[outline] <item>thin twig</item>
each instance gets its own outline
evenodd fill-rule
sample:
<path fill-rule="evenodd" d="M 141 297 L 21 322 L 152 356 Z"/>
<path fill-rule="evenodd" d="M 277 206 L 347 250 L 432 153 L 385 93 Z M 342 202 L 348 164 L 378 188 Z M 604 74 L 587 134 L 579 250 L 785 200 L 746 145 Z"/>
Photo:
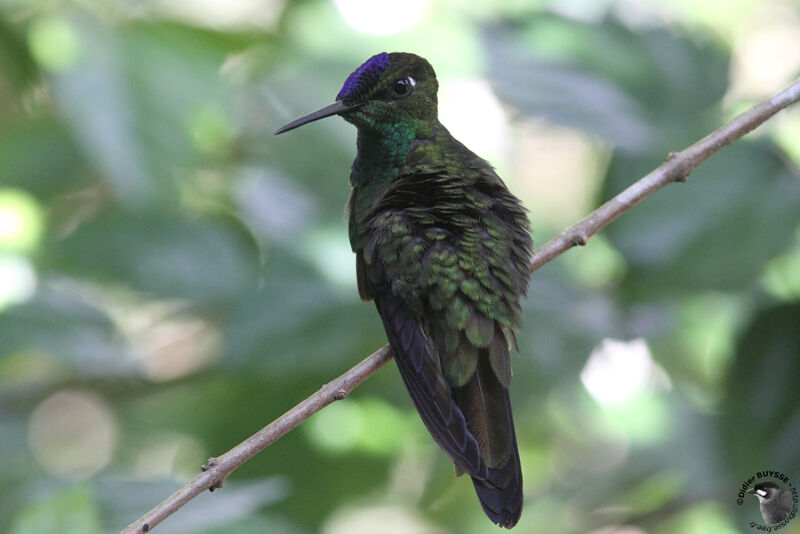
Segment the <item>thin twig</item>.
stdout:
<path fill-rule="evenodd" d="M 671 153 L 664 163 L 588 215 L 553 238 L 533 253 L 530 263 L 531 273 L 576 245 L 585 245 L 588 239 L 625 212 L 669 183 L 685 181 L 696 167 L 718 151 L 768 120 L 779 111 L 800 100 L 800 79 L 784 90 L 738 116 L 730 122 L 679 153 Z M 186 484 L 156 507 L 123 530 L 120 534 L 140 534 L 150 530 L 193 498 L 208 489 L 214 491 L 239 466 L 327 405 L 344 397 L 392 358 L 387 344 L 316 392 L 254 435 L 221 456 L 209 460 L 202 473 Z"/>

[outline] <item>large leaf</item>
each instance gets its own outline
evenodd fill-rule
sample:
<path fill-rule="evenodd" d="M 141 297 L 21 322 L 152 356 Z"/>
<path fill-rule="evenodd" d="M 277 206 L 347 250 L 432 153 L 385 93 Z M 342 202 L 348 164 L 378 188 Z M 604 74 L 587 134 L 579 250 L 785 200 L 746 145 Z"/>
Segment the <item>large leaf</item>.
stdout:
<path fill-rule="evenodd" d="M 4 96 L 0 104 L 0 118 L 5 118 L 6 113 L 17 111 L 14 99 L 8 98 L 9 94 L 17 98 L 38 76 L 38 70 L 25 45 L 19 31 L 0 16 L 0 70 L 3 74 L 0 78 L 0 95 Z"/>
<path fill-rule="evenodd" d="M 797 385 L 800 374 L 800 303 L 790 303 L 765 309 L 755 317 L 739 340 L 734 363 L 730 371 L 726 398 L 722 405 L 721 421 L 723 449 L 731 463 L 734 479 L 745 479 L 757 471 L 768 469 L 783 472 L 795 480 L 800 469 L 800 392 Z"/>
<path fill-rule="evenodd" d="M 319 273 L 296 257 L 288 250 L 278 249 L 276 254 L 267 264 L 263 273 L 263 286 L 238 300 L 226 318 L 224 345 L 226 365 L 247 367 L 270 376 L 286 376 L 303 373 L 326 374 L 337 373 L 386 342 L 377 314 L 372 303 L 358 301 L 354 287 L 347 295 L 334 291 L 324 281 Z"/>
<path fill-rule="evenodd" d="M 525 116 L 540 117 L 594 134 L 607 142 L 635 153 L 647 152 L 679 139 L 689 139 L 704 132 L 709 122 L 702 117 L 712 118 L 715 107 L 727 89 L 727 56 L 718 48 L 705 41 L 658 28 L 635 31 L 610 18 L 597 25 L 551 15 L 534 15 L 514 24 L 508 23 L 492 27 L 486 32 L 485 42 L 489 57 L 489 78 L 499 96 Z"/>
<path fill-rule="evenodd" d="M 16 380 L 33 378 L 40 380 L 44 377 L 59 377 L 64 370 L 84 376 L 107 376 L 117 374 L 131 362 L 120 357 L 126 349 L 113 324 L 102 308 L 93 300 L 91 291 L 71 280 L 44 280 L 31 301 L 4 311 L 0 316 L 0 360 L 6 380 L 0 380 L 1 386 L 12 386 Z"/>
<path fill-rule="evenodd" d="M 171 24 L 134 24 L 111 30 L 86 17 L 74 17 L 71 22 L 81 36 L 81 57 L 73 66 L 53 76 L 53 86 L 57 98 L 66 111 L 76 135 L 99 170 L 112 186 L 118 200 L 130 206 L 165 204 L 175 200 L 176 190 L 174 182 L 176 170 L 202 162 L 208 150 L 225 150 L 230 128 L 225 97 L 226 87 L 218 72 L 227 54 L 240 50 L 249 39 L 202 31 Z"/>
<path fill-rule="evenodd" d="M 748 288 L 760 273 L 765 263 L 788 246 L 800 221 L 800 181 L 797 177 L 798 170 L 780 156 L 774 145 L 766 141 L 753 142 L 739 141 L 697 168 L 687 183 L 670 185 L 627 213 L 606 230 L 608 238 L 624 254 L 631 268 L 626 283 L 636 291 L 660 295 L 700 289 L 730 290 Z M 652 159 L 627 157 L 618 153 L 612 162 L 605 187 L 607 197 L 619 191 L 658 163 Z"/>
<path fill-rule="evenodd" d="M 53 242 L 47 253 L 48 266 L 78 275 L 128 285 L 135 289 L 151 293 L 162 298 L 176 297 L 197 301 L 207 301 L 230 298 L 246 288 L 255 286 L 255 269 L 258 259 L 252 244 L 233 224 L 217 219 L 189 219 L 157 212 L 133 213 L 118 211 L 99 217 L 81 226 L 67 238 Z"/>
<path fill-rule="evenodd" d="M 63 122 L 53 118 L 43 117 L 37 119 L 0 123 L 0 181 L 3 185 L 24 188 L 41 197 L 51 197 L 66 190 L 77 188 L 83 182 L 89 182 L 84 177 L 87 166 L 74 139 Z"/>

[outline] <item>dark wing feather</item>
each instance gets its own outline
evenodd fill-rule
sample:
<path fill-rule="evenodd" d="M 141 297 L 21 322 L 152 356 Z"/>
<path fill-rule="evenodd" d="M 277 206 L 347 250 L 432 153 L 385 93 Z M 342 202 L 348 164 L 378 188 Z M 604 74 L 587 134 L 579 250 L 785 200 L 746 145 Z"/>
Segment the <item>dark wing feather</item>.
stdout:
<path fill-rule="evenodd" d="M 468 430 L 463 414 L 453 399 L 451 389 L 441 374 L 431 343 L 422 332 L 401 298 L 388 293 L 375 297 L 376 305 L 381 316 L 397 365 L 407 389 L 426 427 L 439 445 L 454 462 L 472 475 L 486 477 L 487 467 L 481 456 L 478 442 Z"/>
<path fill-rule="evenodd" d="M 374 283 L 369 286 L 370 295 L 374 298 L 399 370 L 416 408 L 430 434 L 461 471 L 468 473 L 471 477 L 483 509 L 492 521 L 507 528 L 514 526 L 519 519 L 522 507 L 522 475 L 508 390 L 495 373 L 491 361 L 508 357 L 506 344 L 492 343 L 488 348 L 479 350 L 474 374 L 462 387 L 452 387 L 442 373 L 440 362 L 432 341 L 426 335 L 402 298 L 389 291 L 390 283 Z M 490 357 L 492 350 L 504 350 L 505 355 Z M 497 325 L 495 337 L 502 336 Z M 369 280 L 375 280 L 374 271 Z"/>

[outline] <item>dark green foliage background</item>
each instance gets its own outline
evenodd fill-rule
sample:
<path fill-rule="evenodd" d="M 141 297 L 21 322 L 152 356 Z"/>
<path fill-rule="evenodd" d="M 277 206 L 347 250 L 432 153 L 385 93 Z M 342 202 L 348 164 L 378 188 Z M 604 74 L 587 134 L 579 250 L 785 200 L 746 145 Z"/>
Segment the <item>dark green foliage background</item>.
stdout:
<path fill-rule="evenodd" d="M 460 11 L 446 3 L 436 3 L 425 29 L 386 38 L 353 34 L 328 2 L 287 3 L 272 31 L 203 29 L 162 15 L 149 3 L 144 17 L 122 4 L 24 8 L 14 3 L 0 4 L 0 191 L 20 189 L 39 206 L 45 231 L 32 247 L 20 252 L 36 270 L 37 291 L 27 300 L 0 310 L 0 532 L 114 533 L 168 495 L 212 456 L 229 449 L 385 342 L 375 311 L 357 299 L 342 212 L 356 133 L 334 118 L 275 139 L 270 132 L 296 115 L 330 102 L 346 75 L 365 58 L 382 49 L 416 51 L 429 57 L 439 71 L 482 74 L 511 115 L 572 128 L 590 135 L 606 158 L 595 206 L 729 118 L 729 46 L 706 29 L 686 24 L 630 26 L 610 15 L 590 23 L 541 10 L 488 8 Z M 648 532 L 744 532 L 757 516 L 755 502 L 734 505 L 740 482 L 759 469 L 777 469 L 800 481 L 800 172 L 767 127 L 702 164 L 686 184 L 669 186 L 603 231 L 603 243 L 570 252 L 533 275 L 515 371 L 513 396 L 528 495 L 520 532 L 584 532 L 627 523 Z M 157 529 L 166 533 L 343 532 L 334 525 L 361 508 L 400 509 L 413 532 L 485 532 L 489 530 L 467 480 L 456 479 L 415 415 L 395 369 L 388 365 L 343 402 L 331 407 L 243 466 L 217 493 L 200 497 Z M 41 465 L 31 450 L 30 416 L 43 400 L 62 390 L 92 393 L 112 414 L 117 436 L 109 464 L 88 478 L 58 477 Z M 605 338 L 628 340 L 642 336 L 673 386 L 610 409 L 593 401 L 578 377 L 592 349 Z M 60 20 L 77 36 L 78 54 L 65 65 L 47 64 L 32 51 L 34 27 L 43 20 Z M 177 358 L 186 370 L 160 376 L 141 355 L 170 324 L 181 331 L 154 358 Z M 614 274 L 589 284 L 579 275 L 611 253 Z M 531 204 L 539 245 L 560 229 L 538 219 Z M 146 454 L 159 442 L 176 447 L 170 462 Z M 407 471 L 423 480 L 416 485 L 403 476 Z"/>

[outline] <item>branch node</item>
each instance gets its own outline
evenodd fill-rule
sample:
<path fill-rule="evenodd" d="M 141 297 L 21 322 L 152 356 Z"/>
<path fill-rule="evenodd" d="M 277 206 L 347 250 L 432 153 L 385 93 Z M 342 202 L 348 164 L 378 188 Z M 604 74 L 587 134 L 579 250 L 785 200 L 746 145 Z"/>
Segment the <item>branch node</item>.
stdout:
<path fill-rule="evenodd" d="M 674 182 L 678 182 L 682 183 L 686 182 L 688 178 L 695 166 L 688 162 L 683 162 L 675 168 L 674 173 L 674 178 L 671 180 Z"/>
<path fill-rule="evenodd" d="M 588 240 L 588 237 L 583 233 L 580 233 L 573 235 L 571 241 L 572 246 L 585 246 Z"/>
<path fill-rule="evenodd" d="M 201 466 L 201 471 L 204 472 L 208 471 L 208 470 L 217 465 L 216 463 L 216 459 L 214 457 L 210 457 L 205 465 Z"/>
<path fill-rule="evenodd" d="M 342 400 L 347 397 L 347 393 L 348 392 L 343 389 L 339 389 L 334 392 L 333 396 L 333 400 L 336 401 Z"/>
<path fill-rule="evenodd" d="M 683 171 L 676 175 L 675 179 L 674 177 L 674 182 L 685 183 L 688 179 L 690 173 L 686 171 Z"/>
<path fill-rule="evenodd" d="M 144 523 L 142 526 L 142 532 L 146 533 L 149 532 L 150 528 L 150 527 L 149 523 Z"/>
<path fill-rule="evenodd" d="M 675 171 L 675 177 L 671 180 L 674 182 L 686 182 L 691 172 L 698 163 L 692 164 L 692 161 L 684 161 L 679 163 Z M 665 162 L 670 162 L 681 156 L 681 152 L 670 151 L 666 157 Z"/>

